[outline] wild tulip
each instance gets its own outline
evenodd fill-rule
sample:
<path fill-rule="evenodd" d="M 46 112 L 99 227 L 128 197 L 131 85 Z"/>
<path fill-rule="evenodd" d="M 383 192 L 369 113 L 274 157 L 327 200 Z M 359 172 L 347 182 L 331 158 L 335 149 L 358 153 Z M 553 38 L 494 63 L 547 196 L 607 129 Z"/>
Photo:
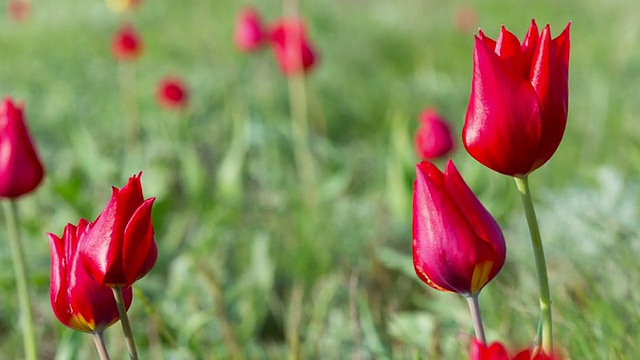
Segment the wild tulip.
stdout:
<path fill-rule="evenodd" d="M 506 248 L 502 231 L 492 216 L 484 207 L 465 183 L 452 161 L 448 160 L 444 174 L 432 163 L 424 161 L 417 165 L 417 177 L 414 184 L 413 199 L 413 259 L 415 271 L 420 279 L 430 286 L 437 290 L 457 293 L 468 297 L 475 296 L 499 271 L 505 262 Z"/>
<path fill-rule="evenodd" d="M 535 351 L 531 349 L 524 349 L 512 357 L 508 355 L 508 353 L 503 344 L 496 342 L 489 345 L 483 344 L 474 338 L 472 341 L 470 353 L 470 360 L 561 360 L 559 356 L 553 356 L 547 355 L 540 351 Z"/>
<path fill-rule="evenodd" d="M 138 33 L 132 25 L 128 24 L 120 28 L 112 40 L 112 53 L 117 60 L 128 61 L 137 59 L 142 54 L 142 42 Z"/>
<path fill-rule="evenodd" d="M 239 51 L 250 52 L 260 49 L 264 44 L 267 38 L 266 30 L 263 27 L 261 17 L 257 10 L 251 7 L 248 7 L 241 10 L 238 14 L 236 21 L 234 32 L 234 42 Z"/>
<path fill-rule="evenodd" d="M 557 149 L 562 139 L 567 121 L 568 101 L 568 77 L 570 42 L 570 23 L 557 38 L 552 40 L 550 26 L 546 25 L 540 35 L 536 24 L 533 20 L 522 43 L 510 32 L 503 27 L 496 42 L 480 31 L 475 40 L 472 88 L 463 131 L 463 143 L 469 154 L 482 164 L 500 173 L 511 176 L 522 177 L 537 169 L 548 161 Z"/>
<path fill-rule="evenodd" d="M 119 320 L 119 315 L 112 290 L 108 287 L 102 286 L 92 279 L 79 261 L 78 246 L 89 225 L 87 220 L 81 219 L 77 226 L 69 224 L 65 227 L 61 238 L 54 234 L 48 233 L 51 251 L 51 266 L 50 299 L 54 314 L 62 324 L 75 330 L 90 333 L 100 332 Z M 124 288 L 123 293 L 127 310 L 132 303 L 132 288 Z"/>
<path fill-rule="evenodd" d="M 5 98 L 0 107 L 0 197 L 9 198 L 15 198 L 33 191 L 41 182 L 44 176 L 44 168 L 33 143 L 24 119 L 22 106 L 15 105 L 11 99 Z"/>
<path fill-rule="evenodd" d="M 166 77 L 160 81 L 157 92 L 157 101 L 163 106 L 168 109 L 177 109 L 186 106 L 188 99 L 188 94 L 183 81 L 177 77 Z"/>
<path fill-rule="evenodd" d="M 144 199 L 139 173 L 131 177 L 126 185 L 120 189 L 113 187 L 111 197 L 105 208 L 94 222 L 80 243 L 80 260 L 91 277 L 104 286 L 125 288 L 130 286 L 149 272 L 157 260 L 157 248 L 154 238 L 151 215 L 154 198 Z"/>
<path fill-rule="evenodd" d="M 271 46 L 274 52 L 279 65 L 282 71 L 286 75 L 291 75 L 297 73 L 305 73 L 311 70 L 317 62 L 317 55 L 311 44 L 307 38 L 304 22 L 302 20 L 282 19 L 272 26 L 270 32 L 270 36 Z"/>
<path fill-rule="evenodd" d="M 420 159 L 427 160 L 443 157 L 452 151 L 454 147 L 454 141 L 452 135 L 451 129 L 447 121 L 438 114 L 435 109 L 430 108 L 423 111 L 420 117 L 420 125 L 415 135 L 415 141 L 416 153 Z"/>

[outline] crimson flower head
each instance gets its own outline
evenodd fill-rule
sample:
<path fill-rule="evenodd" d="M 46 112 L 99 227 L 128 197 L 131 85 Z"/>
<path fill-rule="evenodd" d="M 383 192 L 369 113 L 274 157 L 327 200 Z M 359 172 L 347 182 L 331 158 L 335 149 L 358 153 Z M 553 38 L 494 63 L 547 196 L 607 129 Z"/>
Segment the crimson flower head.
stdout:
<path fill-rule="evenodd" d="M 155 264 L 157 257 L 157 248 L 154 238 L 151 215 L 154 198 L 144 199 L 139 173 L 131 177 L 126 185 L 120 189 L 113 187 L 112 195 L 104 210 L 92 224 L 80 244 L 80 260 L 90 276 L 103 286 L 127 288 L 148 273 Z"/>
<path fill-rule="evenodd" d="M 23 110 L 21 106 L 16 106 L 11 99 L 5 98 L 0 106 L 0 197 L 9 198 L 15 198 L 33 191 L 41 182 L 44 176 L 44 168 L 37 153 L 23 117 Z"/>
<path fill-rule="evenodd" d="M 132 25 L 128 24 L 120 28 L 114 37 L 112 43 L 112 53 L 116 59 L 125 61 L 137 59 L 141 54 L 142 50 L 142 42 L 135 28 Z"/>
<path fill-rule="evenodd" d="M 157 92 L 157 99 L 166 109 L 177 109 L 186 106 L 188 99 L 188 95 L 186 87 L 181 79 L 177 77 L 166 77 L 160 81 Z"/>
<path fill-rule="evenodd" d="M 472 341 L 470 355 L 470 360 L 561 360 L 561 357 L 554 355 L 552 356 L 544 354 L 541 350 L 537 352 L 529 348 L 521 351 L 512 357 L 509 356 L 507 351 L 502 343 L 495 342 L 488 346 L 479 342 L 475 337 Z"/>
<path fill-rule="evenodd" d="M 81 219 L 77 226 L 69 224 L 65 227 L 61 238 L 53 234 L 48 234 L 51 251 L 51 266 L 50 299 L 54 313 L 61 323 L 75 330 L 91 333 L 100 332 L 119 320 L 119 315 L 113 292 L 109 287 L 102 286 L 92 279 L 79 261 L 78 245 L 85 234 L 89 224 L 87 220 Z M 123 295 L 127 310 L 132 303 L 132 288 L 123 288 Z"/>
<path fill-rule="evenodd" d="M 248 7 L 241 10 L 237 15 L 234 33 L 234 41 L 235 45 L 240 51 L 247 52 L 251 52 L 259 49 L 264 45 L 267 35 L 263 27 L 261 17 L 257 10 L 251 7 Z"/>
<path fill-rule="evenodd" d="M 558 38 L 552 39 L 549 24 L 539 33 L 536 23 L 532 20 L 530 27 L 522 43 L 510 32 L 503 27 L 496 42 L 481 32 L 475 38 L 473 73 L 471 93 L 462 135 L 464 145 L 471 156 L 487 167 L 505 175 L 521 177 L 525 176 L 543 165 L 551 158 L 561 142 L 566 125 L 568 108 L 568 76 L 570 41 L 570 22 Z"/>
<path fill-rule="evenodd" d="M 501 230 L 497 223 L 476 197 L 464 181 L 452 161 L 448 160 L 444 174 L 432 163 L 424 161 L 417 165 L 417 177 L 414 184 L 413 199 L 413 257 L 414 267 L 418 277 L 428 285 L 437 290 L 456 293 L 466 296 L 477 294 L 489 281 L 495 277 L 504 264 L 506 253 L 505 241 Z"/>
<path fill-rule="evenodd" d="M 416 153 L 420 159 L 427 160 L 443 157 L 453 150 L 454 146 L 454 141 L 452 135 L 451 129 L 447 121 L 438 114 L 435 109 L 430 108 L 423 111 L 420 117 L 420 125 L 415 135 L 415 141 Z"/>
<path fill-rule="evenodd" d="M 301 72 L 305 73 L 311 70 L 317 62 L 317 56 L 306 35 L 305 25 L 302 20 L 282 19 L 272 26 L 270 32 L 271 45 L 282 72 L 286 75 L 290 75 Z"/>

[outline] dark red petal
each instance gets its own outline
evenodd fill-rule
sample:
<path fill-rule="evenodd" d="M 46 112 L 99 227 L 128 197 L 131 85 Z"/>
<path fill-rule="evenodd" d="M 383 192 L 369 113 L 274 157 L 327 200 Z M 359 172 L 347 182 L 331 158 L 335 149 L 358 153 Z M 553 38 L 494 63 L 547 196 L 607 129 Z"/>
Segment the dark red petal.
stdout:
<path fill-rule="evenodd" d="M 126 278 L 126 285 L 129 286 L 137 280 L 147 274 L 155 264 L 157 257 L 157 247 L 155 242 L 151 216 L 152 212 L 152 206 L 155 198 L 150 198 L 144 202 L 140 208 L 135 212 L 125 230 L 123 249 L 123 265 Z"/>
<path fill-rule="evenodd" d="M 144 198 L 140 179 L 143 172 L 137 174 L 130 177 L 127 183 L 120 190 L 117 196 L 118 200 L 117 204 L 120 215 L 125 221 L 125 225 L 133 214 L 140 206 L 144 202 Z"/>
<path fill-rule="evenodd" d="M 71 316 L 69 305 L 69 301 L 66 290 L 67 288 L 66 270 L 67 265 L 65 255 L 64 240 L 53 234 L 48 232 L 51 254 L 51 273 L 50 286 L 50 301 L 54 313 L 61 323 L 67 325 Z"/>
<path fill-rule="evenodd" d="M 488 47 L 476 37 L 474 56 L 474 68 L 471 93 L 463 131 L 463 141 L 466 149 L 476 160 L 495 171 L 512 176 L 529 174 L 537 158 L 537 151 L 541 140 L 542 122 L 537 95 L 529 82 L 504 65 L 503 61 Z"/>

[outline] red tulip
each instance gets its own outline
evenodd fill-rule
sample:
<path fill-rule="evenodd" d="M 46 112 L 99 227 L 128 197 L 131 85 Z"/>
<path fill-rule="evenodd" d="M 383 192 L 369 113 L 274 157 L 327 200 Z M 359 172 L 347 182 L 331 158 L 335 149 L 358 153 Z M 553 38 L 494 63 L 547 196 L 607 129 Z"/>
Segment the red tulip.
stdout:
<path fill-rule="evenodd" d="M 236 19 L 236 23 L 234 33 L 234 42 L 236 46 L 240 51 L 249 52 L 260 49 L 265 44 L 266 36 L 262 23 L 260 15 L 254 8 L 249 7 L 240 11 Z"/>
<path fill-rule="evenodd" d="M 53 234 L 49 233 L 51 253 L 51 267 L 50 300 L 54 313 L 61 323 L 75 330 L 91 333 L 100 332 L 120 319 L 113 292 L 109 287 L 102 286 L 92 279 L 79 262 L 78 246 L 88 227 L 88 221 L 82 218 L 76 226 L 69 224 L 65 227 L 61 238 Z M 127 310 L 132 303 L 132 288 L 124 288 L 123 293 Z"/>
<path fill-rule="evenodd" d="M 29 14 L 30 10 L 30 2 L 27 0 L 9 0 L 7 3 L 7 13 L 12 20 L 20 22 L 26 20 Z"/>
<path fill-rule="evenodd" d="M 272 27 L 270 33 L 272 48 L 275 53 L 277 60 L 282 71 L 286 75 L 290 75 L 295 73 L 306 72 L 312 69 L 316 62 L 316 54 L 306 36 L 305 25 L 301 20 L 282 19 Z"/>
<path fill-rule="evenodd" d="M 177 77 L 166 77 L 160 81 L 157 94 L 157 99 L 160 103 L 162 105 L 168 109 L 174 109 L 186 106 L 188 98 L 188 94 L 185 86 L 182 80 Z"/>
<path fill-rule="evenodd" d="M 534 350 L 530 349 L 524 349 L 512 357 L 509 356 L 504 346 L 499 342 L 495 342 L 488 346 L 481 343 L 475 338 L 472 341 L 470 355 L 470 360 L 559 360 L 562 358 L 556 355 L 553 356 L 547 355 L 540 351 L 534 354 Z"/>
<path fill-rule="evenodd" d="M 527 175 L 547 162 L 554 153 L 562 140 L 566 124 L 568 107 L 568 73 L 570 42 L 569 35 L 570 23 L 559 37 L 552 39 L 549 24 L 545 27 L 540 35 L 536 24 L 533 20 L 522 45 L 515 36 L 503 27 L 497 41 L 488 38 L 480 31 L 475 40 L 472 88 L 463 131 L 463 141 L 468 153 L 482 164 L 502 174 L 521 177 Z"/>
<path fill-rule="evenodd" d="M 142 49 L 142 45 L 141 40 L 136 30 L 132 25 L 128 24 L 120 28 L 114 37 L 112 43 L 112 51 L 115 58 L 119 60 L 135 60 L 141 55 Z"/>
<path fill-rule="evenodd" d="M 37 153 L 23 117 L 23 111 L 22 106 L 17 106 L 8 98 L 3 100 L 0 109 L 0 197 L 15 198 L 33 191 L 42 181 L 44 174 L 44 169 Z"/>
<path fill-rule="evenodd" d="M 496 275 L 504 264 L 506 253 L 505 241 L 501 229 L 488 211 L 483 206 L 463 180 L 453 162 L 449 159 L 444 174 L 434 164 L 424 161 L 417 165 L 417 177 L 414 184 L 413 201 L 413 257 L 415 271 L 420 279 L 437 290 L 456 293 L 466 296 L 475 295 Z"/>
<path fill-rule="evenodd" d="M 126 185 L 121 189 L 113 188 L 112 196 L 105 208 L 95 221 L 91 224 L 90 228 L 80 244 L 80 258 L 87 272 L 101 285 L 112 287 L 128 287 L 148 273 L 154 265 L 157 259 L 157 247 L 155 242 L 151 216 L 152 206 L 155 198 L 144 199 L 140 179 L 141 173 L 131 177 Z"/>
<path fill-rule="evenodd" d="M 435 109 L 431 109 L 424 110 L 420 117 L 420 126 L 417 131 L 415 137 L 415 141 L 416 153 L 420 159 L 427 160 L 443 157 L 453 150 L 454 142 L 449 124 L 445 119 L 438 115 Z"/>

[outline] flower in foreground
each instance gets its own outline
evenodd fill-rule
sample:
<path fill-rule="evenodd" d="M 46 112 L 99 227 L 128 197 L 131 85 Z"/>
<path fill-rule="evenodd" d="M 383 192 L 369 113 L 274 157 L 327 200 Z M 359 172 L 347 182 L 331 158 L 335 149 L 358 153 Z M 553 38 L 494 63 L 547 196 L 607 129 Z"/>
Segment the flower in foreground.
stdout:
<path fill-rule="evenodd" d="M 9 198 L 15 198 L 33 191 L 41 182 L 44 176 L 44 168 L 34 146 L 24 119 L 22 106 L 16 106 L 11 99 L 6 98 L 0 106 L 0 197 Z"/>
<path fill-rule="evenodd" d="M 457 293 L 468 297 L 478 293 L 489 281 L 495 277 L 504 264 L 506 253 L 505 241 L 501 230 L 497 223 L 476 197 L 464 181 L 452 161 L 448 160 L 444 174 L 432 163 L 425 161 L 417 165 L 417 177 L 414 184 L 413 201 L 413 258 L 415 271 L 420 279 L 437 290 Z"/>
<path fill-rule="evenodd" d="M 279 65 L 282 71 L 286 75 L 291 75 L 297 73 L 305 73 L 311 70 L 317 62 L 317 55 L 306 35 L 305 25 L 302 20 L 282 19 L 271 27 L 270 34 L 271 46 L 274 52 Z"/>
<path fill-rule="evenodd" d="M 540 351 L 536 352 L 530 348 L 522 350 L 512 357 L 509 356 L 504 346 L 500 342 L 495 342 L 488 346 L 479 342 L 475 337 L 472 341 L 470 355 L 470 360 L 561 360 L 559 356 L 553 356 L 547 355 Z"/>
<path fill-rule="evenodd" d="M 112 41 L 112 53 L 116 59 L 127 61 L 136 59 L 141 55 L 142 49 L 142 43 L 137 31 L 130 23 L 121 27 L 115 35 Z"/>
<path fill-rule="evenodd" d="M 251 7 L 248 7 L 241 10 L 238 14 L 236 21 L 234 32 L 234 41 L 235 45 L 240 51 L 249 52 L 260 49 L 264 44 L 267 36 L 263 27 L 261 17 L 257 10 Z"/>
<path fill-rule="evenodd" d="M 77 226 L 69 224 L 65 227 L 61 238 L 54 234 L 48 233 L 51 251 L 51 266 L 50 299 L 54 313 L 61 323 L 75 330 L 90 333 L 99 333 L 120 319 L 113 293 L 109 287 L 102 286 L 92 279 L 79 261 L 78 245 L 89 225 L 87 220 L 81 219 Z M 123 293 L 127 310 L 132 303 L 132 288 L 124 288 Z"/>
<path fill-rule="evenodd" d="M 492 40 L 480 31 L 475 39 L 472 87 L 463 130 L 463 143 L 469 154 L 482 164 L 502 174 L 521 177 L 527 175 L 547 162 L 557 149 L 562 139 L 567 121 L 568 101 L 568 76 L 570 41 L 570 23 L 557 38 L 552 39 L 549 24 L 539 33 L 537 24 L 533 21 L 521 45 L 517 37 L 503 27 L 497 40 Z"/>
<path fill-rule="evenodd" d="M 144 199 L 139 173 L 131 177 L 126 185 L 120 189 L 113 187 L 111 198 L 102 212 L 92 224 L 80 244 L 80 260 L 91 277 L 104 286 L 125 288 L 130 286 L 149 272 L 157 260 L 157 248 L 154 238 L 151 215 L 154 198 Z"/>
<path fill-rule="evenodd" d="M 159 83 L 156 97 L 161 105 L 168 109 L 177 109 L 186 106 L 188 99 L 188 94 L 183 81 L 177 77 L 165 77 Z"/>
<path fill-rule="evenodd" d="M 415 142 L 416 152 L 419 158 L 423 160 L 429 160 L 443 157 L 453 150 L 454 144 L 451 129 L 447 121 L 438 114 L 435 109 L 430 108 L 423 111 L 420 117 L 420 125 L 415 135 Z"/>

